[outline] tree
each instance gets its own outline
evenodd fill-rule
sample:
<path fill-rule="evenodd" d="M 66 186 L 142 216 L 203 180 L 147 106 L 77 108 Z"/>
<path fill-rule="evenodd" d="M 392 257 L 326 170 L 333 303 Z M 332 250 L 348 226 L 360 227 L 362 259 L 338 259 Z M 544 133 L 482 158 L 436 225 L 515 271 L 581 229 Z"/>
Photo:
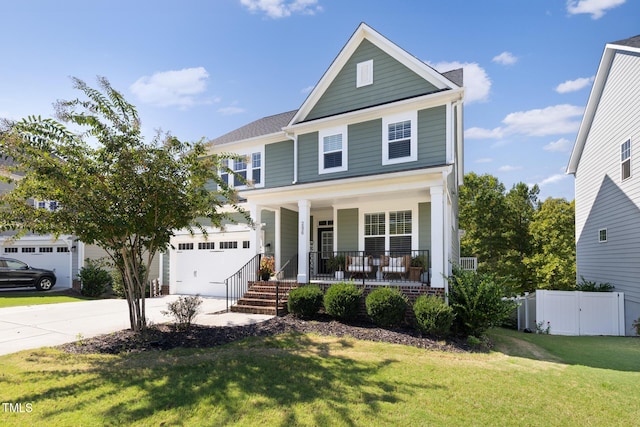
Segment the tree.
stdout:
<path fill-rule="evenodd" d="M 532 255 L 524 260 L 525 264 L 531 269 L 534 282 L 537 288 L 563 290 L 574 289 L 576 280 L 575 226 L 575 201 L 568 202 L 563 198 L 548 198 L 541 205 L 534 215 L 530 228 L 534 250 Z"/>
<path fill-rule="evenodd" d="M 477 256 L 479 260 L 479 270 L 495 271 L 506 249 L 506 243 L 504 237 L 504 218 L 506 209 L 505 192 L 504 186 L 496 177 L 487 174 L 480 176 L 470 171 L 465 177 L 464 186 L 460 187 L 459 204 L 459 228 L 465 230 L 465 234 L 461 241 L 461 253 L 467 256 Z"/>
<path fill-rule="evenodd" d="M 229 203 L 251 223 L 248 214 L 238 206 L 236 193 L 220 178 L 219 170 L 235 175 L 227 166 L 227 159 L 237 157 L 232 155 L 207 155 L 204 142 L 185 143 L 170 135 L 158 132 L 151 143 L 146 143 L 141 133 L 137 110 L 103 78 L 98 78 L 100 90 L 92 88 L 79 79 L 73 78 L 74 87 L 83 92 L 85 98 L 55 103 L 57 120 L 31 116 L 9 125 L 0 144 L 3 156 L 13 159 L 13 169 L 22 173 L 23 179 L 11 181 L 15 188 L 0 197 L 3 208 L 0 212 L 0 228 L 19 230 L 19 235 L 29 232 L 75 235 L 82 242 L 96 244 L 104 249 L 122 275 L 132 329 L 138 331 L 146 328 L 145 295 L 149 266 L 157 252 L 166 250 L 174 230 L 187 228 L 205 233 L 204 222 L 195 218 L 208 219 L 213 226 L 220 226 L 224 218 L 233 219 L 219 209 Z M 59 209 L 52 211 L 35 208 L 29 199 L 58 201 Z M 73 133 L 62 123 L 67 123 L 84 130 L 79 134 Z M 207 191 L 213 181 L 217 191 Z"/>

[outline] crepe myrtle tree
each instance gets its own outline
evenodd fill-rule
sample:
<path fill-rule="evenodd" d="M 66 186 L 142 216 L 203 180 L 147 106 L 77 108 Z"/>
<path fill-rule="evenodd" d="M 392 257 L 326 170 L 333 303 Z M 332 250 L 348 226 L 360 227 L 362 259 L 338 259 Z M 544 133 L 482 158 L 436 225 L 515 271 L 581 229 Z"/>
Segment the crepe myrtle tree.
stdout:
<path fill-rule="evenodd" d="M 228 159 L 239 158 L 233 154 L 209 155 L 203 142 L 187 143 L 159 131 L 150 143 L 144 140 L 137 111 L 105 78 L 99 77 L 97 90 L 76 77 L 72 79 L 75 88 L 84 93 L 82 99 L 55 102 L 56 120 L 31 116 L 16 122 L 5 122 L 0 138 L 0 149 L 10 165 L 2 178 L 12 184 L 12 189 L 0 196 L 0 229 L 17 230 L 19 235 L 29 232 L 75 235 L 80 241 L 102 247 L 122 275 L 132 330 L 139 331 L 146 328 L 145 305 L 145 291 L 150 264 L 157 252 L 167 250 L 174 230 L 185 229 L 206 233 L 204 220 L 208 219 L 213 226 L 221 226 L 223 219 L 231 217 L 221 209 L 223 205 L 230 205 L 251 223 L 248 213 L 239 206 L 237 195 L 220 176 L 220 171 L 235 177 L 234 172 L 228 168 Z M 37 209 L 29 200 L 35 200 L 56 200 L 58 208 L 54 210 Z"/>

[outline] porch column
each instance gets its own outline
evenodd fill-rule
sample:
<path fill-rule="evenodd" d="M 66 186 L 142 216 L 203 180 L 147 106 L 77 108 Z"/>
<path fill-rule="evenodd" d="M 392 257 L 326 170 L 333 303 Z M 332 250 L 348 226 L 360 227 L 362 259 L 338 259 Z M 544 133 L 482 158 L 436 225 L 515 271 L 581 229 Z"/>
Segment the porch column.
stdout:
<path fill-rule="evenodd" d="M 310 245 L 310 209 L 311 205 L 308 200 L 298 200 L 298 272 L 297 279 L 298 283 L 309 283 L 309 275 L 308 268 Z"/>
<path fill-rule="evenodd" d="M 263 244 L 261 236 L 262 236 L 262 224 L 261 213 L 262 209 L 256 204 L 250 203 L 249 208 L 249 212 L 251 217 L 254 222 L 254 227 L 251 227 L 250 232 L 250 247 L 254 249 L 255 254 L 260 254 L 263 250 Z"/>
<path fill-rule="evenodd" d="M 445 236 L 445 206 L 443 190 L 443 186 L 435 186 L 430 188 L 431 200 L 431 286 L 437 288 L 445 288 L 445 283 L 444 275 L 446 271 Z"/>

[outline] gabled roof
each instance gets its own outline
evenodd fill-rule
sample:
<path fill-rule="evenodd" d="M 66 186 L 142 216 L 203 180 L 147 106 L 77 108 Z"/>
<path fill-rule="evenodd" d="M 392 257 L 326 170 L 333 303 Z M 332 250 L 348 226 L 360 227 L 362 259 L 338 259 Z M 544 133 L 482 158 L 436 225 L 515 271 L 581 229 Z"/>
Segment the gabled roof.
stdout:
<path fill-rule="evenodd" d="M 458 89 L 462 87 L 425 63 L 401 48 L 364 23 L 361 23 L 304 102 L 300 108 L 290 121 L 289 126 L 304 120 L 322 96 L 364 39 L 369 41 L 389 55 L 432 84 L 439 90 Z M 451 75 L 455 78 L 458 76 Z"/>
<path fill-rule="evenodd" d="M 566 171 L 567 174 L 575 174 L 586 142 L 598 105 L 600 101 L 609 72 L 616 52 L 621 51 L 630 52 L 640 54 L 640 34 L 633 37 L 615 42 L 606 45 L 604 51 L 587 104 L 585 111 L 571 155 Z"/>
<path fill-rule="evenodd" d="M 278 114 L 262 118 L 248 124 L 219 137 L 209 142 L 213 146 L 263 136 L 275 133 L 282 132 L 282 128 L 286 126 L 294 115 L 299 110 L 295 110 Z"/>

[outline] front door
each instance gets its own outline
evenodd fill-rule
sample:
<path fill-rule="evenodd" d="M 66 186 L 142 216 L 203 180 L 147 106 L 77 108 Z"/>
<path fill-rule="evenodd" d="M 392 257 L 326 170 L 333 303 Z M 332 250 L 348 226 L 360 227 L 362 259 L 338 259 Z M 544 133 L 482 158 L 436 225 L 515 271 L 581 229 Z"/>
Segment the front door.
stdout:
<path fill-rule="evenodd" d="M 318 272 L 320 274 L 330 274 L 331 272 L 329 268 L 328 261 L 333 255 L 334 250 L 333 241 L 333 228 L 324 228 L 318 230 L 319 253 Z"/>

